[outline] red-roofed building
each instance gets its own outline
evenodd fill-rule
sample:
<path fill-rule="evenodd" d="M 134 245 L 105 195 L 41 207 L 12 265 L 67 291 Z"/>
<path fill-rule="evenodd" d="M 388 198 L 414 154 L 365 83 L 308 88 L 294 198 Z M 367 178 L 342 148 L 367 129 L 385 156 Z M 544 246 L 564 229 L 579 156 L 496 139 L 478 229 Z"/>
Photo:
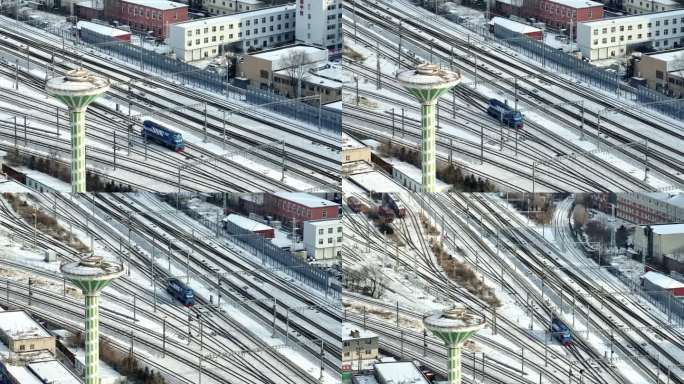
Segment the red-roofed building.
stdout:
<path fill-rule="evenodd" d="M 188 17 L 188 6 L 182 3 L 165 0 L 106 0 L 104 8 L 104 18 L 110 22 L 117 21 L 121 24 L 125 24 L 130 26 L 131 30 L 143 33 L 149 33 L 158 39 L 163 40 L 168 36 L 169 26 L 176 23 L 187 21 Z"/>
<path fill-rule="evenodd" d="M 270 214 L 285 222 L 291 222 L 293 219 L 300 223 L 306 221 L 316 220 L 335 219 L 339 217 L 340 205 L 334 202 L 310 194 L 298 192 L 278 192 L 266 194 L 264 202 L 264 210 Z"/>
<path fill-rule="evenodd" d="M 569 28 L 572 22 L 572 30 L 576 30 L 577 23 L 601 19 L 603 18 L 603 4 L 595 1 L 585 0 L 540 0 L 534 17 L 552 27 L 559 28 Z"/>

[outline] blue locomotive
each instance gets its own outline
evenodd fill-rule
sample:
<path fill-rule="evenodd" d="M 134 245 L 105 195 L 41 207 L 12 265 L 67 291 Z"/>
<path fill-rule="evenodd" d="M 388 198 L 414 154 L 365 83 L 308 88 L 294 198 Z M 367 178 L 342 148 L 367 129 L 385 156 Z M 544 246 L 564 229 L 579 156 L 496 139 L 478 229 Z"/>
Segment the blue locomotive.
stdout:
<path fill-rule="evenodd" d="M 511 128 L 522 129 L 524 124 L 522 114 L 518 111 L 513 110 L 507 103 L 503 103 L 496 99 L 490 99 L 487 110 L 488 114 L 503 122 L 505 124 Z"/>
<path fill-rule="evenodd" d="M 557 340 L 565 346 L 568 346 L 572 344 L 572 335 L 570 330 L 564 322 L 558 318 L 554 316 L 552 319 L 551 324 L 550 331 Z"/>
<path fill-rule="evenodd" d="M 172 278 L 168 280 L 166 289 L 168 293 L 188 307 L 194 306 L 194 293 L 192 289 L 187 286 L 179 280 L 175 278 Z"/>
<path fill-rule="evenodd" d="M 150 120 L 145 120 L 143 123 L 143 129 L 141 133 L 142 136 L 163 146 L 171 149 L 177 152 L 181 152 L 185 149 L 182 134 L 175 131 Z"/>

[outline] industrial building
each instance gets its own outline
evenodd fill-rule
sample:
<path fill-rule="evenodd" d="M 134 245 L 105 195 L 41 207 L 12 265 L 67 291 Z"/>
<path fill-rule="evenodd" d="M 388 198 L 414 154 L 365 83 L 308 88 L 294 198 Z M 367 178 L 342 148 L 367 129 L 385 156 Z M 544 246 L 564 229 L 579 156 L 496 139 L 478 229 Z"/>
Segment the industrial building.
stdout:
<path fill-rule="evenodd" d="M 638 15 L 646 13 L 660 12 L 669 11 L 681 8 L 680 4 L 673 0 L 623 0 L 623 8 L 628 14 Z"/>
<path fill-rule="evenodd" d="M 201 0 L 202 9 L 207 11 L 212 15 L 225 15 L 256 10 L 265 7 L 264 1 L 259 0 Z"/>
<path fill-rule="evenodd" d="M 503 29 L 503 30 L 519 34 L 524 35 L 532 39 L 539 40 L 543 40 L 543 30 L 523 23 L 506 18 L 500 17 L 495 17 L 490 20 L 490 24 L 496 36 L 499 36 L 500 30 Z"/>
<path fill-rule="evenodd" d="M 165 0 L 105 0 L 103 15 L 106 20 L 110 22 L 116 22 L 127 25 L 134 31 L 152 35 L 158 39 L 163 40 L 169 36 L 169 29 L 172 24 L 180 23 L 188 20 L 188 8 L 187 4 Z"/>
<path fill-rule="evenodd" d="M 634 235 L 634 251 L 643 256 L 650 258 L 658 264 L 669 270 L 680 272 L 684 272 L 684 224 L 656 224 L 652 225 L 643 225 L 636 228 Z"/>
<path fill-rule="evenodd" d="M 411 164 L 394 159 L 390 159 L 388 160 L 392 167 L 392 177 L 400 184 L 407 189 L 413 192 L 422 192 L 423 190 L 421 179 L 421 170 Z M 435 179 L 435 192 L 445 192 L 449 190 L 450 186 L 439 179 Z"/>
<path fill-rule="evenodd" d="M 374 364 L 370 373 L 365 373 L 358 375 L 352 376 L 352 384 L 388 384 L 399 383 L 422 384 L 430 384 L 430 382 L 412 361 L 394 361 L 392 362 L 379 362 Z"/>
<path fill-rule="evenodd" d="M 293 220 L 298 223 L 302 223 L 306 221 L 314 220 L 335 219 L 340 217 L 340 205 L 334 202 L 307 193 L 299 192 L 277 192 L 266 194 L 264 200 L 264 209 L 266 213 L 275 217 L 283 222 L 291 223 Z"/>
<path fill-rule="evenodd" d="M 70 384 L 80 384 L 84 383 L 73 373 L 60 362 L 53 359 L 38 361 L 31 362 L 25 365 L 11 365 L 0 362 L 0 383 L 23 384 L 38 384 L 47 383 Z"/>
<path fill-rule="evenodd" d="M 371 367 L 378 357 L 379 351 L 379 335 L 350 323 L 342 322 L 342 371 L 357 371 Z"/>
<path fill-rule="evenodd" d="M 238 64 L 237 72 L 249 81 L 249 87 L 267 90 L 272 90 L 279 94 L 286 95 L 290 97 L 300 97 L 320 95 L 322 104 L 340 100 L 342 91 L 341 72 L 334 63 L 328 62 L 328 53 L 326 49 L 303 45 L 293 45 L 266 50 L 243 57 L 242 62 Z"/>
<path fill-rule="evenodd" d="M 271 239 L 275 237 L 274 228 L 252 219 L 236 214 L 231 214 L 222 220 L 225 222 L 231 223 L 243 229 L 254 233 L 267 239 Z"/>
<path fill-rule="evenodd" d="M 118 40 L 126 42 L 130 42 L 131 38 L 131 32 L 126 31 L 116 28 L 110 27 L 105 25 L 94 23 L 86 21 L 78 21 L 77 25 L 77 29 L 81 32 L 85 30 L 97 33 L 104 36 L 108 36 Z"/>
<path fill-rule="evenodd" d="M 642 285 L 645 291 L 656 292 L 661 292 L 670 294 L 676 297 L 684 297 L 684 282 L 679 281 L 661 273 L 653 271 L 649 271 L 640 276 Z"/>
<path fill-rule="evenodd" d="M 304 222 L 303 233 L 303 240 L 307 255 L 310 259 L 318 261 L 337 260 L 341 257 L 341 253 L 343 238 L 342 219 L 334 219 L 332 220 L 314 220 Z"/>
<path fill-rule="evenodd" d="M 341 53 L 342 49 L 342 16 L 343 0 L 300 0 L 297 2 L 296 23 L 296 41 L 306 44 L 328 49 L 332 55 L 337 55 Z"/>
<path fill-rule="evenodd" d="M 295 20 L 296 16 L 294 5 L 284 5 L 228 15 L 205 18 L 175 24 L 170 27 L 168 44 L 172 48 L 178 59 L 185 61 L 193 61 L 217 56 L 231 49 L 244 52 L 291 43 L 294 39 Z"/>
<path fill-rule="evenodd" d="M 662 192 L 645 193 L 633 192 L 617 194 L 617 202 L 615 212 L 616 217 L 637 224 L 646 224 L 667 223 L 684 222 L 684 194 L 673 194 Z"/>
<path fill-rule="evenodd" d="M 671 50 L 655 53 L 642 54 L 640 59 L 637 64 L 636 71 L 638 77 L 644 80 L 649 88 L 663 93 L 671 97 L 680 98 L 684 95 L 684 49 L 679 49 Z"/>
<path fill-rule="evenodd" d="M 54 356 L 55 351 L 55 337 L 53 336 L 31 317 L 25 311 L 0 311 L 0 340 L 11 352 L 20 354 L 26 352 L 47 351 Z"/>
<path fill-rule="evenodd" d="M 684 9 L 671 11 L 612 18 L 578 24 L 577 33 L 577 43 L 583 57 L 593 60 L 598 60 L 624 57 L 634 51 L 646 48 L 658 51 L 680 47 L 684 39 Z"/>

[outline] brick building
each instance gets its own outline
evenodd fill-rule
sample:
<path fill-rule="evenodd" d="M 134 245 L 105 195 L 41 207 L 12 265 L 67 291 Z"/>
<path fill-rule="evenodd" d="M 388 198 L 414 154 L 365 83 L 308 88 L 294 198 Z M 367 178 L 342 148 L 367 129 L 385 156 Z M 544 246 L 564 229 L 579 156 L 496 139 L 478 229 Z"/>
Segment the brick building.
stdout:
<path fill-rule="evenodd" d="M 671 194 L 663 192 L 646 193 L 631 192 L 617 194 L 616 216 L 621 219 L 638 224 L 646 224 L 667 223 L 684 222 L 684 194 Z"/>
<path fill-rule="evenodd" d="M 571 24 L 574 31 L 577 23 L 603 19 L 603 4 L 598 2 L 586 0 L 540 0 L 536 11 L 534 17 L 552 27 L 557 28 L 569 28 Z M 577 33 L 573 32 L 573 35 Z"/>
<path fill-rule="evenodd" d="M 186 4 L 164 0 L 106 0 L 104 8 L 104 18 L 111 22 L 116 21 L 122 24 L 129 25 L 132 31 L 144 33 L 149 33 L 158 39 L 163 40 L 168 36 L 170 25 L 177 23 L 186 21 L 188 18 L 188 7 Z"/>
<path fill-rule="evenodd" d="M 277 192 L 265 195 L 264 203 L 265 211 L 284 222 L 291 222 L 293 219 L 299 223 L 306 221 L 332 219 L 338 218 L 340 214 L 340 205 L 336 203 L 310 194 L 297 192 Z"/>

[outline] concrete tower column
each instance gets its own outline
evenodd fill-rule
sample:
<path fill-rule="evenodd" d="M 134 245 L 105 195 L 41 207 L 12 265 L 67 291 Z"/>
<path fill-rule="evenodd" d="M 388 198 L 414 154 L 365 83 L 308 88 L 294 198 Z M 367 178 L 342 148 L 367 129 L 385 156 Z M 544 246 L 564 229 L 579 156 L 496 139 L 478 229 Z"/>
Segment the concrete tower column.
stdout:
<path fill-rule="evenodd" d="M 413 69 L 404 71 L 397 74 L 397 79 L 421 104 L 421 171 L 422 192 L 435 192 L 436 188 L 436 122 L 437 104 L 439 97 L 446 93 L 449 89 L 461 82 L 461 75 L 452 71 L 443 70 L 432 64 L 422 64 Z"/>
<path fill-rule="evenodd" d="M 468 312 L 464 306 L 458 304 L 446 311 L 426 316 L 423 320 L 424 326 L 443 341 L 448 351 L 447 362 L 448 384 L 461 384 L 462 380 L 461 353 L 462 348 L 466 340 L 485 326 L 484 319 L 480 317 Z"/>
<path fill-rule="evenodd" d="M 46 92 L 66 104 L 70 111 L 71 143 L 72 150 L 71 177 L 72 193 L 86 193 L 86 123 L 85 116 L 88 105 L 110 88 L 109 80 L 91 75 L 84 69 L 69 70 L 65 76 L 61 76 L 50 79 L 46 85 Z"/>
<path fill-rule="evenodd" d="M 124 270 L 122 264 L 104 261 L 103 257 L 87 255 L 78 261 L 63 264 L 60 268 L 65 278 L 78 287 L 83 293 L 85 297 L 85 384 L 99 384 L 99 300 L 101 291 L 114 279 L 120 276 Z"/>

